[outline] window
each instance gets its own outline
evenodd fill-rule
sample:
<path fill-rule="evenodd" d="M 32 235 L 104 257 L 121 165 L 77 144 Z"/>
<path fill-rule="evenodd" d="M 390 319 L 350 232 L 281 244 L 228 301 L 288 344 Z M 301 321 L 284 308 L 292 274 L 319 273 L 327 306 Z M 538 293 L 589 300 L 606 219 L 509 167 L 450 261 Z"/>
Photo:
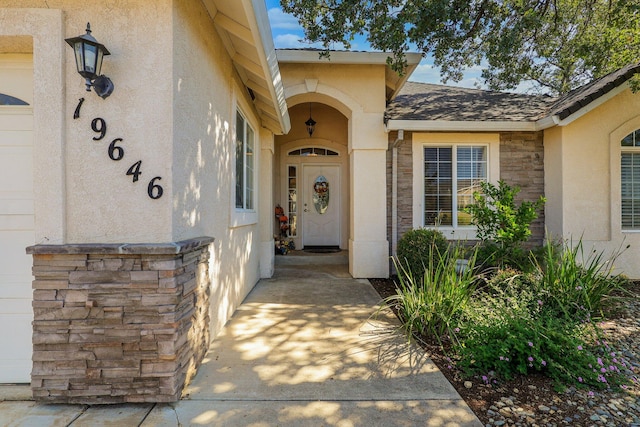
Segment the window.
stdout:
<path fill-rule="evenodd" d="M 30 105 L 27 102 L 15 97 L 6 94 L 0 93 L 0 106 L 26 106 Z"/>
<path fill-rule="evenodd" d="M 623 230 L 640 230 L 640 129 L 631 133 L 621 140 L 621 221 Z"/>
<path fill-rule="evenodd" d="M 302 156 L 304 157 L 309 156 L 313 157 L 320 156 L 338 156 L 339 154 L 338 152 L 328 149 L 317 147 L 308 147 L 294 150 L 288 152 L 288 156 Z"/>
<path fill-rule="evenodd" d="M 288 166 L 288 220 L 289 222 L 288 237 L 297 237 L 297 167 L 292 165 Z"/>
<path fill-rule="evenodd" d="M 238 111 L 236 117 L 236 176 L 235 189 L 236 209 L 247 210 L 255 210 L 255 159 L 254 132 L 242 114 Z"/>
<path fill-rule="evenodd" d="M 424 146 L 424 226 L 445 226 L 454 227 L 467 226 L 471 224 L 471 216 L 464 212 L 464 208 L 473 202 L 473 193 L 481 190 L 480 183 L 488 180 L 487 153 L 487 146 L 460 145 L 447 146 Z"/>

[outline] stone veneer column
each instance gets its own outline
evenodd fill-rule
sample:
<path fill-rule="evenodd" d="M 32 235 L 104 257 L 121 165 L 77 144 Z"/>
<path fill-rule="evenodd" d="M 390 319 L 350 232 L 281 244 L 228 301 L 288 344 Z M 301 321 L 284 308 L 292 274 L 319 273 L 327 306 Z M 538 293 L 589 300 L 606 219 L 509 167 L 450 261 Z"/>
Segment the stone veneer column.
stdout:
<path fill-rule="evenodd" d="M 171 402 L 179 400 L 184 387 L 195 373 L 209 345 L 209 306 L 210 284 L 208 268 L 210 244 L 214 238 L 204 237 L 180 242 L 161 244 L 93 244 L 39 245 L 28 247 L 26 252 L 33 255 L 34 299 L 32 392 L 36 401 L 50 403 L 79 403 L 90 404 L 140 402 Z"/>

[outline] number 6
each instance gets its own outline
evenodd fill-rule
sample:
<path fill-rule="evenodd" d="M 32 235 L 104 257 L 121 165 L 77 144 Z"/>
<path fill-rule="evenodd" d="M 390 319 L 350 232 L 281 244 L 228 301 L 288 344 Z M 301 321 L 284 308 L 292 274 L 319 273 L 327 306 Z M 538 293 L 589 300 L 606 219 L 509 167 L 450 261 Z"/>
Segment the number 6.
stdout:
<path fill-rule="evenodd" d="M 155 183 L 156 180 L 161 180 L 162 178 L 158 176 L 158 177 L 153 178 L 149 183 L 148 188 L 148 194 L 151 199 L 159 199 L 163 194 L 163 187 Z"/>

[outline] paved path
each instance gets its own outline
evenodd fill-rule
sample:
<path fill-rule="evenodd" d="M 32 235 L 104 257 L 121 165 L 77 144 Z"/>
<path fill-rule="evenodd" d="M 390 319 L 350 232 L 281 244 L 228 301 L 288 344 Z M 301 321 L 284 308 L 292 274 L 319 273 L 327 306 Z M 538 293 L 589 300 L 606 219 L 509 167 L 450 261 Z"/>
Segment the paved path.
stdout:
<path fill-rule="evenodd" d="M 62 405 L 37 405 L 32 402 L 0 402 L 0 425 L 125 426 L 443 426 L 482 426 L 479 421 L 445 378 L 419 348 L 409 344 L 398 332 L 398 322 L 389 311 L 378 312 L 379 297 L 368 281 L 351 279 L 342 266 L 327 265 L 312 270 L 303 266 L 281 266 L 273 278 L 259 282 L 212 345 L 197 375 L 187 389 L 185 398 L 176 404 L 100 406 Z"/>

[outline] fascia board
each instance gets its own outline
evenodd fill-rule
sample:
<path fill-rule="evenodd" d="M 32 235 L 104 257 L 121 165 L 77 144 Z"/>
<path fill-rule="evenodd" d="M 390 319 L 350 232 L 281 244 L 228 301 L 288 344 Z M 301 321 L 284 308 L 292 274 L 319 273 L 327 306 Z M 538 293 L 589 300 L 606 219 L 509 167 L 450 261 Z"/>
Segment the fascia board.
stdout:
<path fill-rule="evenodd" d="M 386 131 L 402 130 L 415 132 L 428 131 L 471 132 L 522 131 L 537 131 L 538 129 L 535 122 L 523 121 L 518 122 L 510 121 L 455 121 L 435 120 L 431 121 L 427 120 L 389 120 L 386 125 Z"/>
<path fill-rule="evenodd" d="M 271 99 L 277 114 L 280 127 L 279 131 L 285 134 L 289 132 L 291 125 L 284 90 L 272 37 L 268 16 L 264 0 L 243 0 L 249 23 L 252 32 L 256 38 L 255 45 L 261 65 L 264 70 L 268 83 L 268 89 L 271 95 Z"/>

